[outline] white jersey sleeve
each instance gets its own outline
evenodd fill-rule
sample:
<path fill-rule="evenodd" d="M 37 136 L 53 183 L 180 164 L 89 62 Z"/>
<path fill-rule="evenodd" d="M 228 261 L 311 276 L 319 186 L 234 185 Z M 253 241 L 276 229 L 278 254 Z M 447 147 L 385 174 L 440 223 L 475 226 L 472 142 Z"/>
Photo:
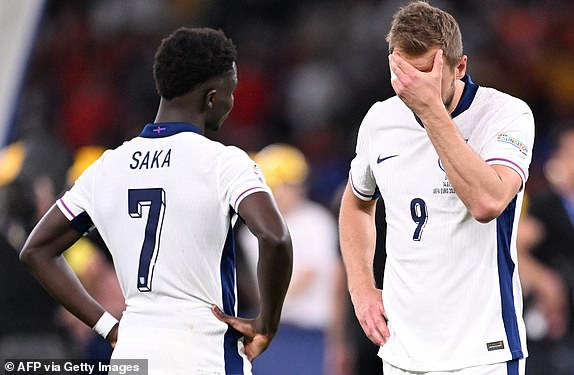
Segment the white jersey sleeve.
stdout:
<path fill-rule="evenodd" d="M 98 168 L 105 153 L 101 157 L 88 167 L 77 179 L 71 189 L 66 192 L 56 203 L 58 207 L 70 222 L 73 227 L 81 233 L 86 234 L 94 228 L 92 220 L 88 213 L 92 211 L 92 193 L 91 189 L 95 172 Z"/>
<path fill-rule="evenodd" d="M 253 193 L 262 191 L 270 193 L 270 190 L 266 184 L 262 173 L 258 165 L 252 160 L 248 156 L 245 152 L 235 147 L 227 147 L 221 156 L 220 163 L 220 186 L 230 205 L 236 213 L 239 205 L 243 199 Z"/>
<path fill-rule="evenodd" d="M 515 100 L 506 104 L 506 107 L 513 107 L 506 110 L 509 114 L 501 123 L 505 124 L 495 132 L 480 152 L 481 155 L 486 162 L 491 165 L 504 165 L 513 169 L 521 176 L 524 185 L 528 177 L 528 168 L 532 158 L 532 148 L 534 140 L 534 119 L 531 111 L 525 103 L 519 100 Z"/>
<path fill-rule="evenodd" d="M 377 185 L 371 167 L 369 158 L 370 154 L 370 140 L 372 136 L 372 127 L 374 126 L 376 109 L 377 103 L 367 113 L 362 122 L 358 132 L 356 150 L 356 155 L 351 164 L 349 179 L 351 184 L 352 189 L 355 195 L 362 200 L 371 200 L 377 198 Z"/>

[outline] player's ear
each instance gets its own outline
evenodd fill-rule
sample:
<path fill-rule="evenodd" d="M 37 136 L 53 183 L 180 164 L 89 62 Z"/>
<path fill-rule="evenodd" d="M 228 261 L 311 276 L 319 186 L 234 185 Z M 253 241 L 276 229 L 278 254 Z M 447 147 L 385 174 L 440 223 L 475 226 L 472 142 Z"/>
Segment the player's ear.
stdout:
<path fill-rule="evenodd" d="M 460 57 L 458 64 L 456 68 L 456 79 L 461 79 L 465 76 L 467 67 L 467 55 L 462 55 L 464 56 Z"/>
<path fill-rule="evenodd" d="M 217 91 L 216 89 L 212 89 L 208 91 L 205 96 L 205 103 L 204 101 L 205 108 L 209 110 L 213 108 L 214 103 L 215 99 L 215 95 Z"/>

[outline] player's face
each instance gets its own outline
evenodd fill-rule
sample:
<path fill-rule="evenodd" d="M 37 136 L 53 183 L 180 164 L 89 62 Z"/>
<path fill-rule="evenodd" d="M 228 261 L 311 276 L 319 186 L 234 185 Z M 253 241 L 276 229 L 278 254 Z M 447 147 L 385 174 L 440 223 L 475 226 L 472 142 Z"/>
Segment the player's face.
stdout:
<path fill-rule="evenodd" d="M 443 102 L 448 111 L 451 112 L 454 110 L 453 103 L 455 96 L 455 81 L 463 77 L 466 69 L 466 58 L 464 55 L 458 65 L 454 66 L 449 65 L 445 58 L 442 70 L 441 93 Z M 433 47 L 423 54 L 418 56 L 409 55 L 399 51 L 402 57 L 414 67 L 421 72 L 431 72 L 434 64 L 434 58 L 439 47 Z"/>
<path fill-rule="evenodd" d="M 206 120 L 206 129 L 214 131 L 219 129 L 228 116 L 234 105 L 234 98 L 233 93 L 237 85 L 237 70 L 234 62 L 232 69 L 223 75 L 222 76 L 213 99 L 213 106 Z"/>
<path fill-rule="evenodd" d="M 455 95 L 455 83 L 458 78 L 458 72 L 457 68 L 452 66 L 445 61 L 443 68 L 441 87 L 441 91 L 443 102 L 447 110 L 450 112 L 454 111 L 454 107 L 453 102 Z"/>

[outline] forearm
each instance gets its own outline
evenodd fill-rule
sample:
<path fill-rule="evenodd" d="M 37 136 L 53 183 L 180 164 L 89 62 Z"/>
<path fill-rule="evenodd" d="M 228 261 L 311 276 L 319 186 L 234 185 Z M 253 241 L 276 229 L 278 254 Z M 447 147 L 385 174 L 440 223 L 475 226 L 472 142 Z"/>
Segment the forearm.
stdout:
<path fill-rule="evenodd" d="M 70 268 L 61 254 L 80 238 L 80 234 L 73 229 L 57 207 L 52 207 L 32 232 L 25 245 L 20 255 L 20 259 L 29 269 L 49 293 L 73 314 L 92 328 L 105 311 L 87 292 L 75 274 Z"/>
<path fill-rule="evenodd" d="M 359 203 L 348 185 L 341 202 L 341 206 L 339 218 L 339 230 L 341 250 L 347 276 L 347 280 L 349 291 L 352 295 L 356 290 L 361 290 L 365 287 L 374 287 L 373 263 L 376 239 L 376 231 L 374 219 L 375 207 L 372 202 Z"/>
<path fill-rule="evenodd" d="M 257 270 L 260 299 L 260 311 L 257 321 L 257 332 L 270 336 L 274 335 L 278 327 L 285 295 L 291 278 L 293 258 L 292 249 L 292 244 L 289 231 L 271 195 L 265 192 L 257 192 L 246 197 L 239 205 L 239 213 L 252 233 L 257 237 L 259 246 L 259 258 Z"/>
<path fill-rule="evenodd" d="M 456 127 L 446 110 L 440 110 L 430 111 L 421 118 L 425 126 L 429 138 L 437 152 L 449 180 L 457 195 L 469 210 L 472 216 L 483 222 L 492 220 L 504 210 L 518 190 L 506 183 L 495 167 L 489 165 L 469 146 Z"/>
<path fill-rule="evenodd" d="M 258 283 L 260 294 L 260 311 L 259 318 L 263 323 L 265 332 L 274 335 L 278 327 L 280 319 L 282 307 L 292 274 L 292 247 L 290 237 L 279 242 L 271 242 L 264 240 L 260 240 L 260 253 L 258 265 Z"/>
<path fill-rule="evenodd" d="M 348 183 L 342 199 L 339 220 L 341 249 L 347 273 L 348 286 L 356 316 L 367 337 L 374 343 L 383 346 L 391 336 L 386 324 L 386 316 L 380 290 L 376 289 L 373 272 L 373 264 L 376 234 L 375 221 L 375 201 L 363 201 L 355 197 Z"/>
<path fill-rule="evenodd" d="M 38 256 L 29 256 L 23 260 L 27 266 L 47 291 L 69 311 L 90 327 L 92 328 L 105 311 L 87 292 L 77 277 L 68 265 L 62 255 L 55 258 L 48 259 Z"/>

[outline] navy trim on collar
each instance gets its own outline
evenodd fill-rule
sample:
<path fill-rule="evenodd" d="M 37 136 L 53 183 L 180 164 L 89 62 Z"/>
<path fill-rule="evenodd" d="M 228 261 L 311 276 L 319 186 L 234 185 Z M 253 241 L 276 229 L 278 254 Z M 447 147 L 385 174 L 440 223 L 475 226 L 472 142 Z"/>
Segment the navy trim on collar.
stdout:
<path fill-rule="evenodd" d="M 451 114 L 452 119 L 465 111 L 469 108 L 473 101 L 479 86 L 472 81 L 470 75 L 466 74 L 462 79 L 463 82 L 465 82 L 465 86 L 463 92 L 455 110 Z"/>
<path fill-rule="evenodd" d="M 461 79 L 465 84 L 464 88 L 460 99 L 455 110 L 451 114 L 451 118 L 454 118 L 459 115 L 465 111 L 469 108 L 473 101 L 479 86 L 472 81 L 471 76 L 467 74 Z M 413 112 L 415 119 L 420 126 L 424 128 L 424 124 L 417 115 Z"/>
<path fill-rule="evenodd" d="M 163 122 L 161 123 L 151 123 L 146 125 L 142 131 L 139 136 L 145 138 L 161 138 L 166 137 L 177 134 L 183 132 L 193 132 L 198 134 L 202 134 L 200 130 L 194 125 L 190 123 L 170 122 Z"/>

